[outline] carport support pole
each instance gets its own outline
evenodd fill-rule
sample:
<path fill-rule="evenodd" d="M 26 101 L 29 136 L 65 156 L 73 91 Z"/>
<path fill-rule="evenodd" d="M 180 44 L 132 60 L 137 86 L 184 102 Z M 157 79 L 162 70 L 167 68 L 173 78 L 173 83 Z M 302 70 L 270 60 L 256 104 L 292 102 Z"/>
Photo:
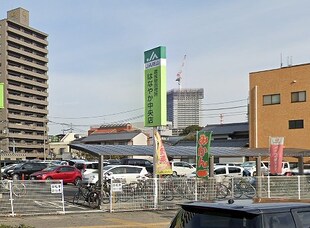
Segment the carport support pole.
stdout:
<path fill-rule="evenodd" d="M 258 156 L 256 159 L 256 174 L 257 182 L 256 180 L 257 184 L 257 197 L 260 198 L 262 197 L 261 193 L 262 189 L 262 181 L 261 177 L 262 179 L 261 170 L 261 156 Z"/>
<path fill-rule="evenodd" d="M 99 180 L 100 186 L 99 184 L 100 188 L 100 195 L 103 196 L 103 166 L 104 156 L 102 155 L 100 155 L 99 160 L 99 168 L 98 166 L 99 172 Z M 112 186 L 111 187 L 112 189 Z"/>
<path fill-rule="evenodd" d="M 157 208 L 158 200 L 158 183 L 156 171 L 157 162 L 156 149 L 156 140 L 155 136 L 157 129 L 157 127 L 153 127 L 153 172 L 154 188 L 154 206 L 155 210 Z M 159 137 L 161 137 L 160 135 Z"/>
<path fill-rule="evenodd" d="M 215 197 L 215 187 L 214 170 L 214 156 L 210 156 L 209 159 L 209 175 L 210 179 L 207 181 L 208 185 L 208 189 L 210 189 L 207 194 L 208 194 L 208 200 L 213 200 Z"/>
<path fill-rule="evenodd" d="M 304 175 L 304 170 L 303 159 L 304 161 L 303 156 L 299 156 L 301 157 L 298 157 L 298 169 L 299 175 Z"/>
<path fill-rule="evenodd" d="M 213 172 L 214 168 L 214 156 L 210 156 L 209 163 L 209 177 L 214 177 L 214 170 Z"/>

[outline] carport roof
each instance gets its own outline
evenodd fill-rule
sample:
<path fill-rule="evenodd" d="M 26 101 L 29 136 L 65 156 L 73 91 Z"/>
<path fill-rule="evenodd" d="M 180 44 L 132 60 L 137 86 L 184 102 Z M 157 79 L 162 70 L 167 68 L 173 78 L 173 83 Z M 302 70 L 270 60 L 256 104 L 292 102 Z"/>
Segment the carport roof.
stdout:
<path fill-rule="evenodd" d="M 70 148 L 86 152 L 91 154 L 95 156 L 106 155 L 112 155 L 131 156 L 135 155 L 146 156 L 152 156 L 154 150 L 153 146 L 141 145 L 104 145 L 82 144 L 69 144 Z M 265 156 L 269 156 L 269 148 L 263 148 L 255 149 L 236 147 L 210 147 L 210 154 L 216 157 L 241 157 L 245 156 L 248 157 Z M 167 155 L 172 156 L 196 156 L 196 146 L 165 146 L 166 151 Z M 284 156 L 299 157 L 310 157 L 310 150 L 302 149 L 288 148 L 284 148 Z"/>

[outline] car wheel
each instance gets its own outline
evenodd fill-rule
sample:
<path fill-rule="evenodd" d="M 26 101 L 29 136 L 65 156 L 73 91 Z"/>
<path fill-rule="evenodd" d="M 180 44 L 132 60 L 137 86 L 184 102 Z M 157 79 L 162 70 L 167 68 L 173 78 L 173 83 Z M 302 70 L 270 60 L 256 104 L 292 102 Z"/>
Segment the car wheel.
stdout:
<path fill-rule="evenodd" d="M 177 172 L 175 171 L 173 171 L 172 175 L 175 176 L 177 176 Z"/>
<path fill-rule="evenodd" d="M 81 178 L 77 177 L 74 182 L 75 183 L 73 184 L 77 186 L 81 184 Z"/>
<path fill-rule="evenodd" d="M 13 180 L 19 180 L 20 179 L 18 174 L 14 174 L 12 177 Z"/>
<path fill-rule="evenodd" d="M 46 180 L 49 181 L 53 179 L 51 177 L 47 177 Z"/>

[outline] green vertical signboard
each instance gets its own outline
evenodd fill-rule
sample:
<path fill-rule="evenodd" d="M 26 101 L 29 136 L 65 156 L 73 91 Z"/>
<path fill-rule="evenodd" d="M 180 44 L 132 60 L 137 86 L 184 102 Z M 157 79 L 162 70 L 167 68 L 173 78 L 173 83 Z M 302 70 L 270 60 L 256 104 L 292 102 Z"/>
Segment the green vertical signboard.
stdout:
<path fill-rule="evenodd" d="M 0 109 L 4 108 L 4 83 L 0 83 Z"/>
<path fill-rule="evenodd" d="M 197 131 L 196 150 L 196 173 L 197 177 L 203 178 L 207 178 L 209 175 L 209 164 L 210 148 L 211 138 L 212 132 L 200 131 L 198 133 Z"/>
<path fill-rule="evenodd" d="M 167 102 L 166 77 L 166 48 L 162 46 L 155 48 L 144 52 L 144 82 L 145 86 L 144 91 L 144 104 L 145 108 L 144 119 L 144 125 L 147 127 L 154 127 L 164 125 L 166 125 L 167 114 L 166 107 Z"/>

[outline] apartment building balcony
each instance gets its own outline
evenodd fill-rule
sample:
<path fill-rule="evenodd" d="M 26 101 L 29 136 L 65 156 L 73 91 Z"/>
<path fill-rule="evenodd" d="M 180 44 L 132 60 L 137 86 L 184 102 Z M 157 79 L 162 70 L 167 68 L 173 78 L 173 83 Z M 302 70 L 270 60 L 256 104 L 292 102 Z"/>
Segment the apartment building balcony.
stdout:
<path fill-rule="evenodd" d="M 22 46 L 18 47 L 20 48 L 10 46 L 9 44 L 7 50 L 10 51 L 17 53 L 21 55 L 27 56 L 34 59 L 44 62 L 48 63 L 48 59 L 47 57 L 43 57 L 26 51 L 24 51 Z"/>
<path fill-rule="evenodd" d="M 31 94 L 33 95 L 37 95 L 43 97 L 47 97 L 48 93 L 46 92 L 39 91 L 32 88 L 30 88 L 32 89 L 24 87 L 27 85 L 24 85 L 19 82 L 20 86 L 16 85 L 8 84 L 8 90 L 12 90 L 17 91 L 23 93 Z"/>
<path fill-rule="evenodd" d="M 39 38 L 33 35 L 28 34 L 17 29 L 12 27 L 8 26 L 7 30 L 10 32 L 11 32 L 19 36 L 24 37 L 39 43 L 45 46 L 49 45 L 48 44 L 48 41 L 45 39 Z"/>
<path fill-rule="evenodd" d="M 13 100 L 23 102 L 39 105 L 46 106 L 48 105 L 48 101 L 46 100 L 41 100 L 33 98 L 29 98 L 21 96 L 16 95 L 8 94 L 8 100 Z"/>
<path fill-rule="evenodd" d="M 48 114 L 48 110 L 46 109 L 41 109 L 32 107 L 28 107 L 23 105 L 9 104 L 7 106 L 9 110 L 12 109 L 21 111 L 26 112 L 36 113 L 46 115 Z"/>
<path fill-rule="evenodd" d="M 9 132 L 8 135 L 9 138 L 14 138 L 16 140 L 28 139 L 29 140 L 44 140 L 44 138 L 47 139 L 47 136 L 34 134 L 30 134 L 19 132 L 21 133 L 13 133 Z"/>
<path fill-rule="evenodd" d="M 46 54 L 48 54 L 48 50 L 45 48 L 40 47 L 36 46 L 33 44 L 28 43 L 20 39 L 20 37 L 12 37 L 8 36 L 7 40 L 15 43 L 29 48 L 43 53 Z"/>
<path fill-rule="evenodd" d="M 9 70 L 20 73 L 28 75 L 30 74 L 33 78 L 34 77 L 41 79 L 47 80 L 48 78 L 47 74 L 40 74 L 33 71 L 26 70 L 20 67 L 8 65 L 8 70 Z"/>
<path fill-rule="evenodd" d="M 40 117 L 25 115 L 21 113 L 20 114 L 16 114 L 8 113 L 8 119 L 15 119 L 23 121 L 38 122 L 43 122 L 44 118 Z"/>
<path fill-rule="evenodd" d="M 48 71 L 48 67 L 44 65 L 42 65 L 28 61 L 21 58 L 19 58 L 11 56 L 8 55 L 7 59 L 11 61 L 13 61 L 19 64 L 21 64 L 25 66 L 34 68 L 39 69 L 43 71 Z M 45 64 L 47 64 L 46 62 Z"/>
<path fill-rule="evenodd" d="M 30 143 L 21 143 L 15 142 L 14 145 L 16 148 L 31 149 L 39 149 L 44 148 L 44 143 L 40 144 Z M 12 144 L 11 147 L 13 146 Z"/>
<path fill-rule="evenodd" d="M 39 131 L 42 132 L 46 130 L 47 129 L 43 126 L 39 126 L 33 125 L 34 124 L 29 125 L 18 123 L 9 123 L 8 126 L 9 129 L 23 130 L 35 131 Z"/>

